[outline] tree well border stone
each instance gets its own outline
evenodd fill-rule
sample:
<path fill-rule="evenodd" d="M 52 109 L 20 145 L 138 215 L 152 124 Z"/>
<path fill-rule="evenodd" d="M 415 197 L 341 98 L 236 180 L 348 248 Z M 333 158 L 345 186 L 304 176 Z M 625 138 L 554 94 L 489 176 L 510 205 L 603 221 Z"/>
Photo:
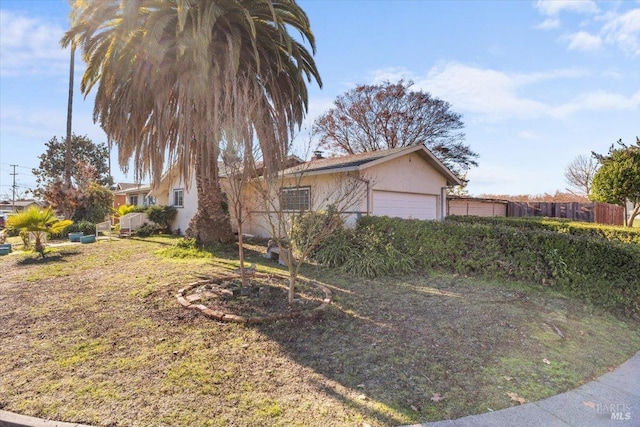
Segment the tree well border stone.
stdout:
<path fill-rule="evenodd" d="M 311 285 L 316 286 L 322 290 L 324 294 L 324 298 L 320 305 L 310 310 L 295 310 L 287 312 L 277 313 L 266 316 L 259 316 L 247 317 L 212 309 L 203 304 L 197 303 L 197 300 L 190 301 L 188 297 L 188 291 L 202 285 L 209 284 L 214 280 L 223 279 L 223 280 L 240 278 L 243 276 L 236 274 L 231 274 L 193 282 L 180 289 L 176 295 L 177 302 L 185 308 L 200 311 L 205 317 L 224 322 L 247 324 L 258 324 L 296 318 L 312 318 L 325 311 L 332 301 L 332 293 L 326 286 L 314 281 L 306 281 Z M 251 277 L 266 278 L 277 278 L 288 279 L 288 277 L 275 274 L 254 273 Z"/>

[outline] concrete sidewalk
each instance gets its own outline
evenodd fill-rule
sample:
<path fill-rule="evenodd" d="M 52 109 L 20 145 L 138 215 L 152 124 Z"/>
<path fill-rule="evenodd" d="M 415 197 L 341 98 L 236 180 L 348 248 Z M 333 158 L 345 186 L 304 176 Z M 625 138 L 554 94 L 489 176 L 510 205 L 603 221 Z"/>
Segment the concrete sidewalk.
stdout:
<path fill-rule="evenodd" d="M 452 420 L 415 424 L 409 427 L 567 427 L 640 427 L 640 351 L 615 370 L 600 377 L 596 380 L 571 391 L 540 401 L 493 412 L 469 416 Z"/>

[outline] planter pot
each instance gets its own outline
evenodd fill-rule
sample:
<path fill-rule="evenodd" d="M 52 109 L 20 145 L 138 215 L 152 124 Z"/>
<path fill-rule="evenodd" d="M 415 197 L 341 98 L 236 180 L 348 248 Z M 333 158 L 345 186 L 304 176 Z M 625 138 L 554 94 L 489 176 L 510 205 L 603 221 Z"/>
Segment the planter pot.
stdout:
<path fill-rule="evenodd" d="M 0 247 L 0 256 L 7 255 L 9 254 L 10 250 L 9 248 L 4 247 Z"/>
<path fill-rule="evenodd" d="M 69 240 L 72 242 L 80 242 L 80 238 L 83 236 L 83 232 L 74 232 L 68 234 Z"/>
<path fill-rule="evenodd" d="M 4 243 L 6 244 L 2 244 L 1 243 L 0 248 L 8 248 L 10 254 L 11 251 L 12 253 L 12 245 L 9 243 Z"/>
<path fill-rule="evenodd" d="M 81 236 L 79 240 L 80 240 L 80 242 L 84 244 L 89 243 L 94 243 L 96 240 L 95 235 L 89 235 L 85 236 Z"/>

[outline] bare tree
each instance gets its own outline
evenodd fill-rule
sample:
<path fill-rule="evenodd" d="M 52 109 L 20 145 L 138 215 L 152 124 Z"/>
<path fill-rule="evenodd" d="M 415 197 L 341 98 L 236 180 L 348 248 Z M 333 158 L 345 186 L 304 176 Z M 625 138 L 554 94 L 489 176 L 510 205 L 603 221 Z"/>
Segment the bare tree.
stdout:
<path fill-rule="evenodd" d="M 265 175 L 252 181 L 254 196 L 276 245 L 289 273 L 289 282 L 288 303 L 293 304 L 295 284 L 301 267 L 313 252 L 345 222 L 348 216 L 353 215 L 364 197 L 367 184 L 372 182 L 356 173 L 326 176 L 320 178 L 307 172 L 310 163 L 304 163 L 290 168 L 282 168 L 275 173 Z M 323 211 L 323 218 L 307 229 L 303 238 L 305 244 L 295 248 L 291 244 L 293 230 L 298 220 L 305 214 Z M 295 208 L 283 200 L 283 191 L 308 188 L 309 192 L 305 194 L 304 202 Z M 323 178 L 325 185 L 318 185 Z"/>
<path fill-rule="evenodd" d="M 221 147 L 221 154 L 223 165 L 221 176 L 223 180 L 223 187 L 233 220 L 236 224 L 238 235 L 238 252 L 240 263 L 240 272 L 242 283 L 242 295 L 249 295 L 248 273 L 245 264 L 243 231 L 245 222 L 248 216 L 246 211 L 247 207 L 246 188 L 251 179 L 256 179 L 255 155 L 252 137 L 248 136 L 241 140 L 231 137 L 224 141 Z"/>
<path fill-rule="evenodd" d="M 584 155 L 578 155 L 566 168 L 564 174 L 566 180 L 569 185 L 566 189 L 569 193 L 589 198 L 587 197 L 591 194 L 592 182 L 598 168 L 598 162 L 592 157 Z"/>
<path fill-rule="evenodd" d="M 361 85 L 337 97 L 332 108 L 317 119 L 314 123 L 313 130 L 320 138 L 320 145 L 330 150 L 346 154 L 351 154 L 423 144 L 451 169 L 459 174 L 477 165 L 478 154 L 472 151 L 464 142 L 465 136 L 462 130 L 464 126 L 461 115 L 452 111 L 450 104 L 425 92 L 412 89 L 413 82 L 401 81 L 397 83 L 386 82 L 380 85 Z"/>

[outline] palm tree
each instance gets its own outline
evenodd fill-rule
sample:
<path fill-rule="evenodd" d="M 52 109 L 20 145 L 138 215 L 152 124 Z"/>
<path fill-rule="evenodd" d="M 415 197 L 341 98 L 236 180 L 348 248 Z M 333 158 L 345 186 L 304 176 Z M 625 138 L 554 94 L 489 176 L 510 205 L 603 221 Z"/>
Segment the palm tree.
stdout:
<path fill-rule="evenodd" d="M 294 0 L 106 0 L 91 2 L 77 2 L 73 5 L 72 26 L 62 39 L 64 45 L 77 41 L 87 66 L 80 88 L 85 95 L 97 84 L 94 118 L 118 147 L 120 167 L 125 171 L 132 158 L 137 180 L 149 176 L 157 183 L 167 164 L 177 164 L 185 182 L 189 183 L 194 172 L 198 197 L 198 210 L 187 231 L 201 243 L 230 240 L 232 236 L 229 219 L 222 209 L 218 172 L 219 143 L 227 137 L 240 138 L 249 146 L 257 138 L 268 173 L 272 172 L 286 155 L 291 135 L 301 123 L 308 108 L 307 82 L 322 82 L 312 56 L 302 43 L 307 41 L 315 53 L 315 43 L 307 16 Z M 289 33 L 288 29 L 297 30 L 302 42 Z"/>
<path fill-rule="evenodd" d="M 66 128 L 65 151 L 65 167 L 64 182 L 67 189 L 71 187 L 71 165 L 72 125 L 73 92 L 74 78 L 74 67 L 75 47 L 75 43 L 71 43 L 70 60 L 69 82 L 68 95 L 68 104 Z"/>
<path fill-rule="evenodd" d="M 45 254 L 44 252 L 45 246 L 43 242 L 43 237 L 48 233 L 59 233 L 74 222 L 70 220 L 58 220 L 54 211 L 50 208 L 40 210 L 36 205 L 27 210 L 11 216 L 7 219 L 6 223 L 7 229 L 14 229 L 25 230 L 34 234 L 35 240 L 34 248 L 41 256 L 44 260 Z"/>

